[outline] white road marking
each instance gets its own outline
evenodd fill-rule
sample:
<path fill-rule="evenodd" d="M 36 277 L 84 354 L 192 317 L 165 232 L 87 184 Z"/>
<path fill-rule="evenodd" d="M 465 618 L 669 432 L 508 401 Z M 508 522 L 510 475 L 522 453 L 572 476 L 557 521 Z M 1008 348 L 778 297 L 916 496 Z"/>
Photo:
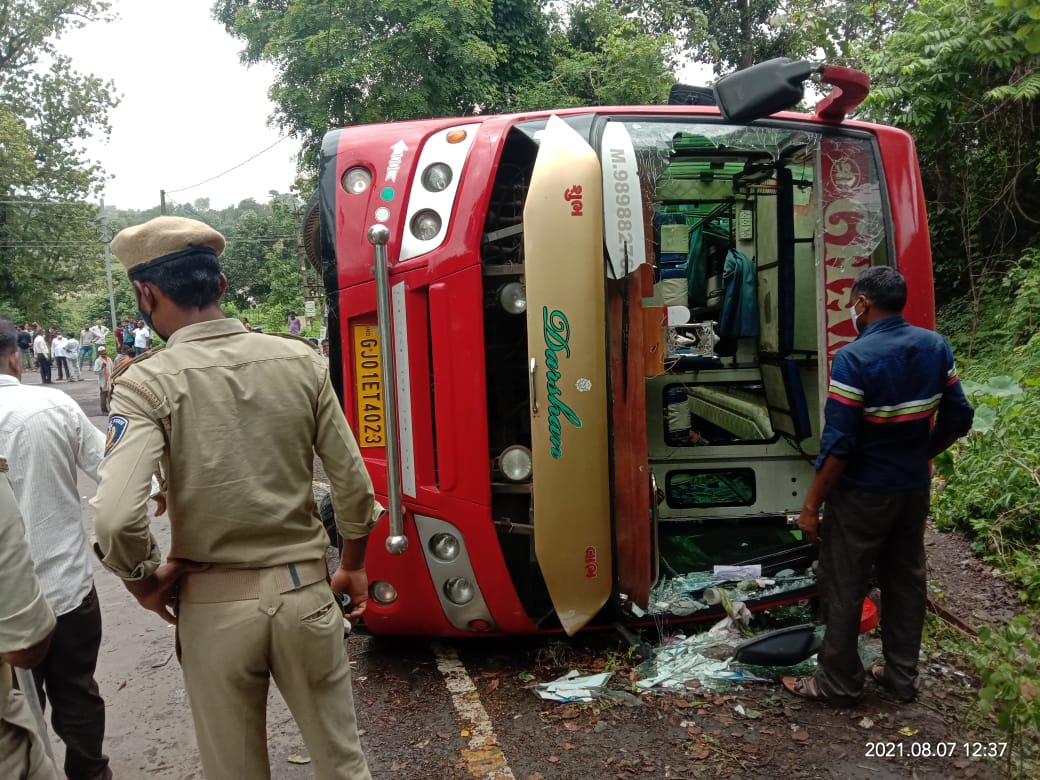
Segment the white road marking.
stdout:
<path fill-rule="evenodd" d="M 431 646 L 435 655 L 438 669 L 444 677 L 456 711 L 461 721 L 470 733 L 468 749 L 462 752 L 472 776 L 486 780 L 515 780 L 515 776 L 507 763 L 496 736 L 490 719 L 480 700 L 479 693 L 454 648 L 442 642 L 432 642 Z"/>

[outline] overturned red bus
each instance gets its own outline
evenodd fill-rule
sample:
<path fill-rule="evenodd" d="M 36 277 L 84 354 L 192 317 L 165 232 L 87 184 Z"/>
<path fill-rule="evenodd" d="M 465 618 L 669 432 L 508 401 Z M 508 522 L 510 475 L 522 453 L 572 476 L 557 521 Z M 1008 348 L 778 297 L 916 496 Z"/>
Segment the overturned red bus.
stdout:
<path fill-rule="evenodd" d="M 778 60 L 720 79 L 716 105 L 606 107 L 378 124 L 332 131 L 324 139 L 312 259 L 322 270 L 328 300 L 332 374 L 379 495 L 391 510 L 370 538 L 367 564 L 371 595 L 365 620 L 379 634 L 466 635 L 576 631 L 587 625 L 713 618 L 722 613 L 703 590 L 735 578 L 744 580 L 747 604 L 755 610 L 813 595 L 813 549 L 787 521 L 800 510 L 814 470 L 830 356 L 855 335 L 844 305 L 854 275 L 874 263 L 898 266 L 909 282 L 908 320 L 933 326 L 931 262 L 920 177 L 912 139 L 898 129 L 844 119 L 866 93 L 866 77 L 853 70 Z M 815 70 L 833 89 L 811 115 L 781 111 L 801 98 L 801 83 Z"/>

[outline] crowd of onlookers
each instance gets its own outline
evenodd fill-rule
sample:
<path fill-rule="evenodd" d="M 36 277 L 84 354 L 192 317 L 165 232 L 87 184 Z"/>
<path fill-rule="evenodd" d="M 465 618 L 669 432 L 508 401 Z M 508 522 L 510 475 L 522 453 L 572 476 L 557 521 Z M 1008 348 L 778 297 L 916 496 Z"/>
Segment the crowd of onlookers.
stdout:
<path fill-rule="evenodd" d="M 17 346 L 21 356 L 23 371 L 40 371 L 42 384 L 50 385 L 56 380 L 70 382 L 82 381 L 84 364 L 98 377 L 99 387 L 103 393 L 108 389 L 112 369 L 136 355 L 144 352 L 151 347 L 152 332 L 141 320 L 135 325 L 129 320 L 122 321 L 115 330 L 116 355 L 113 359 L 106 344 L 111 330 L 99 320 L 92 325 L 86 322 L 79 333 L 54 327 L 45 329 L 35 322 L 16 325 Z M 108 407 L 103 398 L 102 408 Z"/>
<path fill-rule="evenodd" d="M 124 319 L 118 322 L 113 332 L 99 320 L 92 324 L 86 323 L 78 334 L 70 330 L 60 330 L 54 327 L 45 330 L 36 322 L 17 325 L 17 345 L 21 354 L 23 371 L 40 371 L 43 384 L 53 384 L 52 374 L 57 371 L 57 380 L 69 382 L 82 381 L 82 368 L 85 363 L 98 377 L 100 385 L 107 385 L 105 378 L 109 369 L 99 362 L 100 354 L 110 352 L 106 344 L 110 333 L 114 336 L 116 351 L 114 359 L 109 353 L 113 368 L 151 348 L 153 333 L 143 320 Z M 299 335 L 302 324 L 294 312 L 290 312 L 288 323 L 290 334 Z M 328 358 L 328 339 L 320 342 L 321 351 Z M 261 331 L 243 318 L 245 329 Z"/>

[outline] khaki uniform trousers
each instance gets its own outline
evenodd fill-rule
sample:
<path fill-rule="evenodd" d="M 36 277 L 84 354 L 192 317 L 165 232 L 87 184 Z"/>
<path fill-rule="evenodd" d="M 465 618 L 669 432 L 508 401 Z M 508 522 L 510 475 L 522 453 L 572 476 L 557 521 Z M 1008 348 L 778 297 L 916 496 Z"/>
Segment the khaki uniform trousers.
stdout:
<path fill-rule="evenodd" d="M 17 691 L 8 691 L 0 700 L 0 777 L 4 780 L 59 780 L 60 776 L 55 765 L 48 757 L 41 737 L 38 733 L 36 720 L 24 695 Z M 0 669 L 0 674 L 10 674 L 10 669 Z"/>
<path fill-rule="evenodd" d="M 241 572 L 211 571 L 188 575 L 182 587 L 178 615 L 178 637 L 182 668 L 205 776 L 209 780 L 263 780 L 270 777 L 265 711 L 272 676 L 298 725 L 318 780 L 371 780 L 358 735 L 350 672 L 344 644 L 342 612 L 324 578 L 295 588 L 290 583 L 286 589 L 285 566 L 250 570 L 246 576 L 256 576 L 258 593 L 253 597 L 234 599 L 237 586 L 221 587 L 219 579 L 224 573 L 237 582 Z M 208 587 L 195 587 L 207 579 Z"/>

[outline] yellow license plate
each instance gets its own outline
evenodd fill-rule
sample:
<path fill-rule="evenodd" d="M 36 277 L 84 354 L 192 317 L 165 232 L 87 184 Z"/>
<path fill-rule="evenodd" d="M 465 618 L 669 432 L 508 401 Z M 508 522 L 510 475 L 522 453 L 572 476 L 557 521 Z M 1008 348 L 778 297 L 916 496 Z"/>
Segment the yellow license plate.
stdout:
<path fill-rule="evenodd" d="M 352 328 L 354 349 L 355 382 L 358 416 L 358 426 L 357 437 L 360 447 L 383 447 L 386 443 L 385 409 L 383 400 L 382 367 L 379 330 L 376 325 L 357 325 Z"/>

